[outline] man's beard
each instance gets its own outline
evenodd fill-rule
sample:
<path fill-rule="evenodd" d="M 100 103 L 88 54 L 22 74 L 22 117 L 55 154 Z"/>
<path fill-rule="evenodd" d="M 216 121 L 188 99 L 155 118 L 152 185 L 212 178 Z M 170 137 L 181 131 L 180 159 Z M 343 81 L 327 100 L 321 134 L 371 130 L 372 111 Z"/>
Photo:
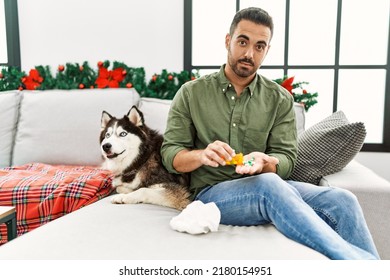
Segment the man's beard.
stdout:
<path fill-rule="evenodd" d="M 249 63 L 252 67 L 254 66 L 254 62 L 252 60 L 248 59 L 241 59 L 235 60 L 233 59 L 231 54 L 229 50 L 229 52 L 228 61 L 229 65 L 235 74 L 240 77 L 245 78 L 249 77 L 254 74 L 257 70 L 255 67 L 251 69 L 243 68 L 245 67 L 240 67 L 238 64 L 241 62 Z"/>

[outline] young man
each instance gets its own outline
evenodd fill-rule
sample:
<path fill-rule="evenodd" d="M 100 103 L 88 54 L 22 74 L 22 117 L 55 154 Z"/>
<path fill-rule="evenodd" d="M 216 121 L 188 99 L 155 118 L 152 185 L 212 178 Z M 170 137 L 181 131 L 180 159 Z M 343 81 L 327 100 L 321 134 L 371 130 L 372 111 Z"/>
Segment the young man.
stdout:
<path fill-rule="evenodd" d="M 205 203 L 215 202 L 221 213 L 221 224 L 245 226 L 273 223 L 279 231 L 291 239 L 310 247 L 333 259 L 375 259 L 379 257 L 356 197 L 348 191 L 286 180 L 292 172 L 297 154 L 297 138 L 292 97 L 285 89 L 256 73 L 269 50 L 273 31 L 273 22 L 268 13 L 259 8 L 250 8 L 239 11 L 235 16 L 225 40 L 227 52 L 227 64 L 222 66 L 219 72 L 205 76 L 183 85 L 174 98 L 170 111 L 163 145 L 161 151 L 165 167 L 171 172 L 184 173 L 190 172 L 191 178 L 191 187 L 195 199 Z M 234 166 L 226 165 L 225 160 L 231 160 L 236 152 L 243 152 L 245 160 L 251 160 L 255 164 Z"/>

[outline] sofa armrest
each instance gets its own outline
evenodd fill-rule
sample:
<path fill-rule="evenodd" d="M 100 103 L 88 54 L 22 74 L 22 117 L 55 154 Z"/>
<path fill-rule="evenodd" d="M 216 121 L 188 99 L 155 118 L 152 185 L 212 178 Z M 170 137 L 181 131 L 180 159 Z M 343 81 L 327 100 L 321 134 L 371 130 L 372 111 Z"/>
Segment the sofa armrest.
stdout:
<path fill-rule="evenodd" d="M 0 150 L 0 168 L 7 167 L 11 165 L 11 156 L 13 147 L 16 128 L 17 123 L 18 119 L 18 112 L 21 96 L 20 92 L 15 90 L 16 91 L 10 91 L 0 92 Z"/>
<path fill-rule="evenodd" d="M 362 208 L 368 225 L 372 234 L 381 258 L 386 259 L 390 259 L 390 242 L 388 236 L 390 236 L 390 182 L 381 177 L 368 168 L 359 163 L 355 160 L 353 160 L 343 169 L 339 172 L 326 176 L 320 181 L 320 186 L 330 186 L 339 187 L 351 191 L 358 199 Z"/>

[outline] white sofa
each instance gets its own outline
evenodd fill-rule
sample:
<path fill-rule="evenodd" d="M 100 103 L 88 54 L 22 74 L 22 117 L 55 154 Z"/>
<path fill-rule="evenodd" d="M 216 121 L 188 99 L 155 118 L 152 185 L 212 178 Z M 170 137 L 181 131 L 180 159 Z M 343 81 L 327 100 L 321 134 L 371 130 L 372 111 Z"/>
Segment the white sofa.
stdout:
<path fill-rule="evenodd" d="M 153 205 L 115 205 L 110 203 L 110 197 L 106 197 L 101 200 L 48 223 L 5 244 L 0 247 L 0 259 L 327 259 L 322 255 L 281 235 L 272 225 L 263 226 L 241 227 L 220 225 L 218 232 L 201 235 L 192 235 L 173 231 L 169 225 L 170 219 L 180 213 L 175 210 Z M 95 90 L 18 91 L 0 92 L 0 167 L 15 166 L 33 162 L 39 162 L 54 165 L 90 165 L 99 166 L 101 158 L 98 140 L 101 112 L 105 110 L 114 115 L 121 116 L 128 112 L 132 105 L 138 105 L 144 114 L 146 123 L 151 127 L 162 132 L 165 128 L 166 115 L 171 101 L 141 98 L 134 89 L 111 89 Z M 332 185 L 350 190 L 358 197 L 380 254 L 383 259 L 390 259 L 390 210 L 390 183 L 354 160 L 341 171 L 323 178 L 320 185 Z M 304 115 L 299 106 L 296 106 L 299 130 L 304 129 Z"/>

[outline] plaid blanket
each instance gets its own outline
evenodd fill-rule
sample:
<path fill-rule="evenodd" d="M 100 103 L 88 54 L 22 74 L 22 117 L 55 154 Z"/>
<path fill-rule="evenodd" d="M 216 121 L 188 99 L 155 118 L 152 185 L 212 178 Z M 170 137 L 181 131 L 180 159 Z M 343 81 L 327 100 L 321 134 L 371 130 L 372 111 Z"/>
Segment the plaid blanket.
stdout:
<path fill-rule="evenodd" d="M 100 169 L 95 167 L 81 166 L 55 166 L 37 163 L 33 163 L 17 167 L 9 167 L 0 169 L 0 206 L 12 206 L 16 207 L 17 224 L 17 232 L 18 236 L 34 229 L 46 223 L 94 202 L 109 195 L 113 189 L 111 184 L 112 178 L 110 171 Z M 0 225 L 0 245 L 7 242 L 6 224 Z"/>

